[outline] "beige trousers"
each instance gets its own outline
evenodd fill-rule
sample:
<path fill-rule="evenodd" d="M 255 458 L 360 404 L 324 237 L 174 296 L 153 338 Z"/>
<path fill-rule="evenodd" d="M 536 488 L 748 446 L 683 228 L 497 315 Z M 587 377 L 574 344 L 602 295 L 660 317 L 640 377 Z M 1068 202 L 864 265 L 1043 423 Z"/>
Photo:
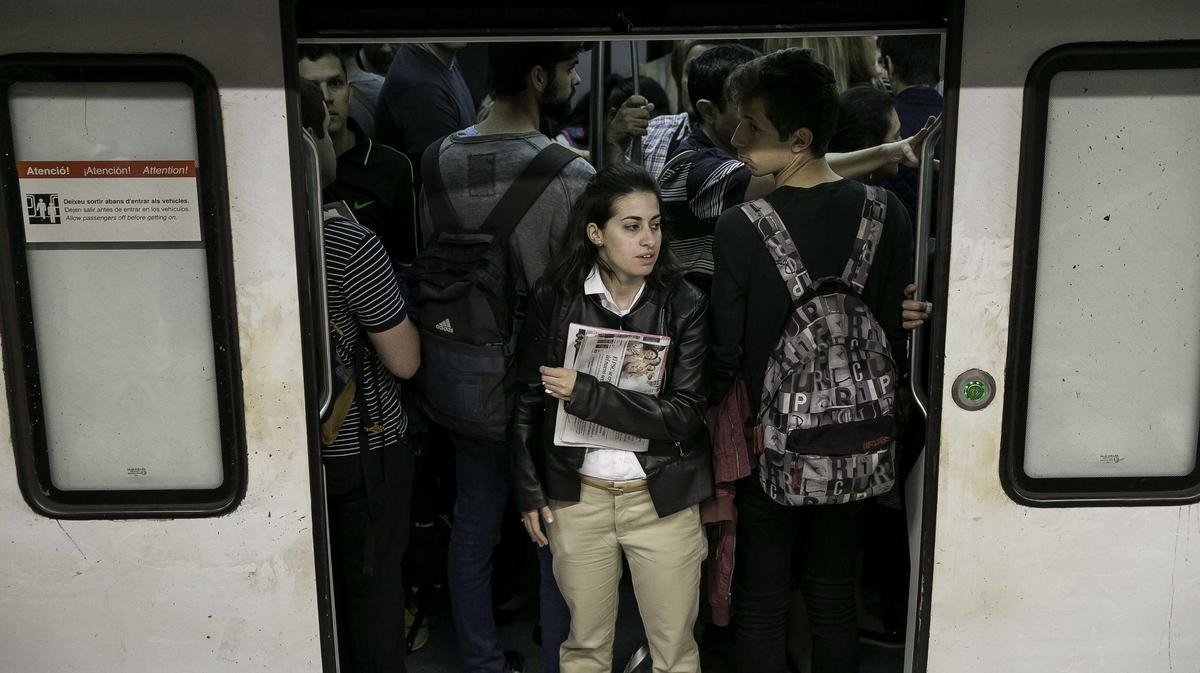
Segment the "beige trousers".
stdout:
<path fill-rule="evenodd" d="M 701 564 L 707 553 L 707 543 L 700 521 L 698 505 L 659 519 L 647 491 L 617 495 L 583 484 L 580 503 L 551 502 L 555 521 L 548 528 L 555 577 L 571 613 L 570 634 L 560 649 L 561 673 L 611 673 L 613 644 L 618 603 L 618 585 L 622 572 L 621 553 L 628 559 L 634 589 L 648 640 L 655 673 L 698 673 L 700 669 L 698 648 L 692 633 L 698 610 Z"/>

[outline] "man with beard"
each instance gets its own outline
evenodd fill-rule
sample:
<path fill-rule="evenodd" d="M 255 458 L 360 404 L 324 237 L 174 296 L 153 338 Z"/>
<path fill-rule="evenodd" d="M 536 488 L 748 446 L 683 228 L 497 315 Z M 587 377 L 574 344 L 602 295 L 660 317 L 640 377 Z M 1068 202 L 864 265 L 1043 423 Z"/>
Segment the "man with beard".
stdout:
<path fill-rule="evenodd" d="M 552 141 L 539 131 L 543 117 L 562 120 L 569 111 L 571 98 L 580 79 L 575 70 L 582 43 L 530 43 L 492 44 L 489 48 L 489 66 L 495 103 L 485 121 L 452 134 L 426 151 L 429 166 L 422 195 L 422 229 L 426 242 L 443 223 L 432 216 L 429 200 L 444 194 L 456 222 L 450 225 L 477 230 L 524 170 Z M 522 669 L 519 654 L 502 652 L 493 615 L 492 596 L 493 551 L 500 538 L 501 520 L 510 491 L 509 451 L 505 442 L 481 436 L 469 427 L 453 427 L 449 432 L 455 456 L 457 490 L 449 552 L 448 571 L 454 626 L 462 669 L 474 673 L 505 673 Z M 508 239 L 509 281 L 519 298 L 528 293 L 542 274 L 568 226 L 570 208 L 593 175 L 595 170 L 579 157 L 567 162 L 520 218 Z M 430 177 L 435 164 L 441 180 Z M 441 331 L 451 333 L 449 323 Z"/>

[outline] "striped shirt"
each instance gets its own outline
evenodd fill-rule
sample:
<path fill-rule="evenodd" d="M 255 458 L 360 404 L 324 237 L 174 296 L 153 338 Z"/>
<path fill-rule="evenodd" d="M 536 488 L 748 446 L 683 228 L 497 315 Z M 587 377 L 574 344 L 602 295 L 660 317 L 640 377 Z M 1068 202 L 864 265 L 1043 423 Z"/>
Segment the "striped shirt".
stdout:
<path fill-rule="evenodd" d="M 405 320 L 405 306 L 391 262 L 378 238 L 366 226 L 335 216 L 325 219 L 324 240 L 331 341 L 341 362 L 352 367 L 354 362 L 354 349 L 362 329 L 377 333 L 393 328 Z M 363 385 L 361 396 L 369 410 L 369 420 L 385 427 L 384 432 L 367 435 L 368 448 L 373 451 L 393 442 L 406 433 L 408 420 L 401 405 L 400 383 L 380 361 L 372 344 L 366 339 L 365 376 L 357 376 L 358 385 Z M 322 456 L 328 458 L 358 455 L 362 448 L 360 413 L 357 398 L 351 406 L 335 442 L 322 448 Z"/>
<path fill-rule="evenodd" d="M 679 145 L 659 179 L 666 227 L 671 237 L 671 249 L 686 273 L 711 276 L 713 272 L 712 240 L 717 218 L 728 208 L 743 203 L 751 175 L 748 169 L 724 150 L 715 146 L 698 126 Z"/>
<path fill-rule="evenodd" d="M 642 164 L 654 179 L 658 180 L 667 163 L 671 150 L 690 133 L 690 123 L 687 112 L 675 115 L 661 115 L 650 120 L 648 126 L 646 135 L 642 139 Z M 627 148 L 626 153 L 627 161 L 631 158 L 630 152 Z"/>

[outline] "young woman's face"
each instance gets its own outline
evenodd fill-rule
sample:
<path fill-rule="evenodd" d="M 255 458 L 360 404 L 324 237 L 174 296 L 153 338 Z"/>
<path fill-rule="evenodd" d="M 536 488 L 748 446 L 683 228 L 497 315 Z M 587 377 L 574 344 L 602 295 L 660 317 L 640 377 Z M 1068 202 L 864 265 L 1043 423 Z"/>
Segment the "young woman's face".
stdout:
<path fill-rule="evenodd" d="M 656 194 L 645 192 L 636 192 L 619 198 L 613 203 L 613 215 L 602 228 L 593 223 L 588 224 L 588 235 L 593 245 L 598 245 L 598 257 L 619 276 L 644 278 L 651 273 L 658 258 L 662 245 L 661 216 Z"/>

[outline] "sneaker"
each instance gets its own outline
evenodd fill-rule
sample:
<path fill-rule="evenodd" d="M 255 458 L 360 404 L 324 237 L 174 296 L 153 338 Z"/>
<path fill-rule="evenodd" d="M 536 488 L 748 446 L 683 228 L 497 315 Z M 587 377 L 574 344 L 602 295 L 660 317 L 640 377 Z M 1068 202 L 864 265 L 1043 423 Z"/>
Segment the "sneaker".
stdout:
<path fill-rule="evenodd" d="M 525 663 L 523 655 L 519 652 L 510 650 L 503 652 L 507 667 L 511 673 L 524 673 Z"/>
<path fill-rule="evenodd" d="M 651 670 L 652 666 L 650 659 L 650 652 L 646 643 L 642 643 L 630 658 L 622 672 L 625 673 L 637 673 Z"/>
<path fill-rule="evenodd" d="M 888 629 L 883 632 L 870 631 L 864 630 L 859 630 L 859 641 L 879 647 L 892 649 L 905 647 L 905 632 L 894 629 Z"/>
<path fill-rule="evenodd" d="M 405 625 L 407 653 L 410 654 L 424 647 L 428 642 L 430 634 L 428 624 L 424 612 L 417 609 L 413 606 L 406 606 L 405 613 Z"/>

